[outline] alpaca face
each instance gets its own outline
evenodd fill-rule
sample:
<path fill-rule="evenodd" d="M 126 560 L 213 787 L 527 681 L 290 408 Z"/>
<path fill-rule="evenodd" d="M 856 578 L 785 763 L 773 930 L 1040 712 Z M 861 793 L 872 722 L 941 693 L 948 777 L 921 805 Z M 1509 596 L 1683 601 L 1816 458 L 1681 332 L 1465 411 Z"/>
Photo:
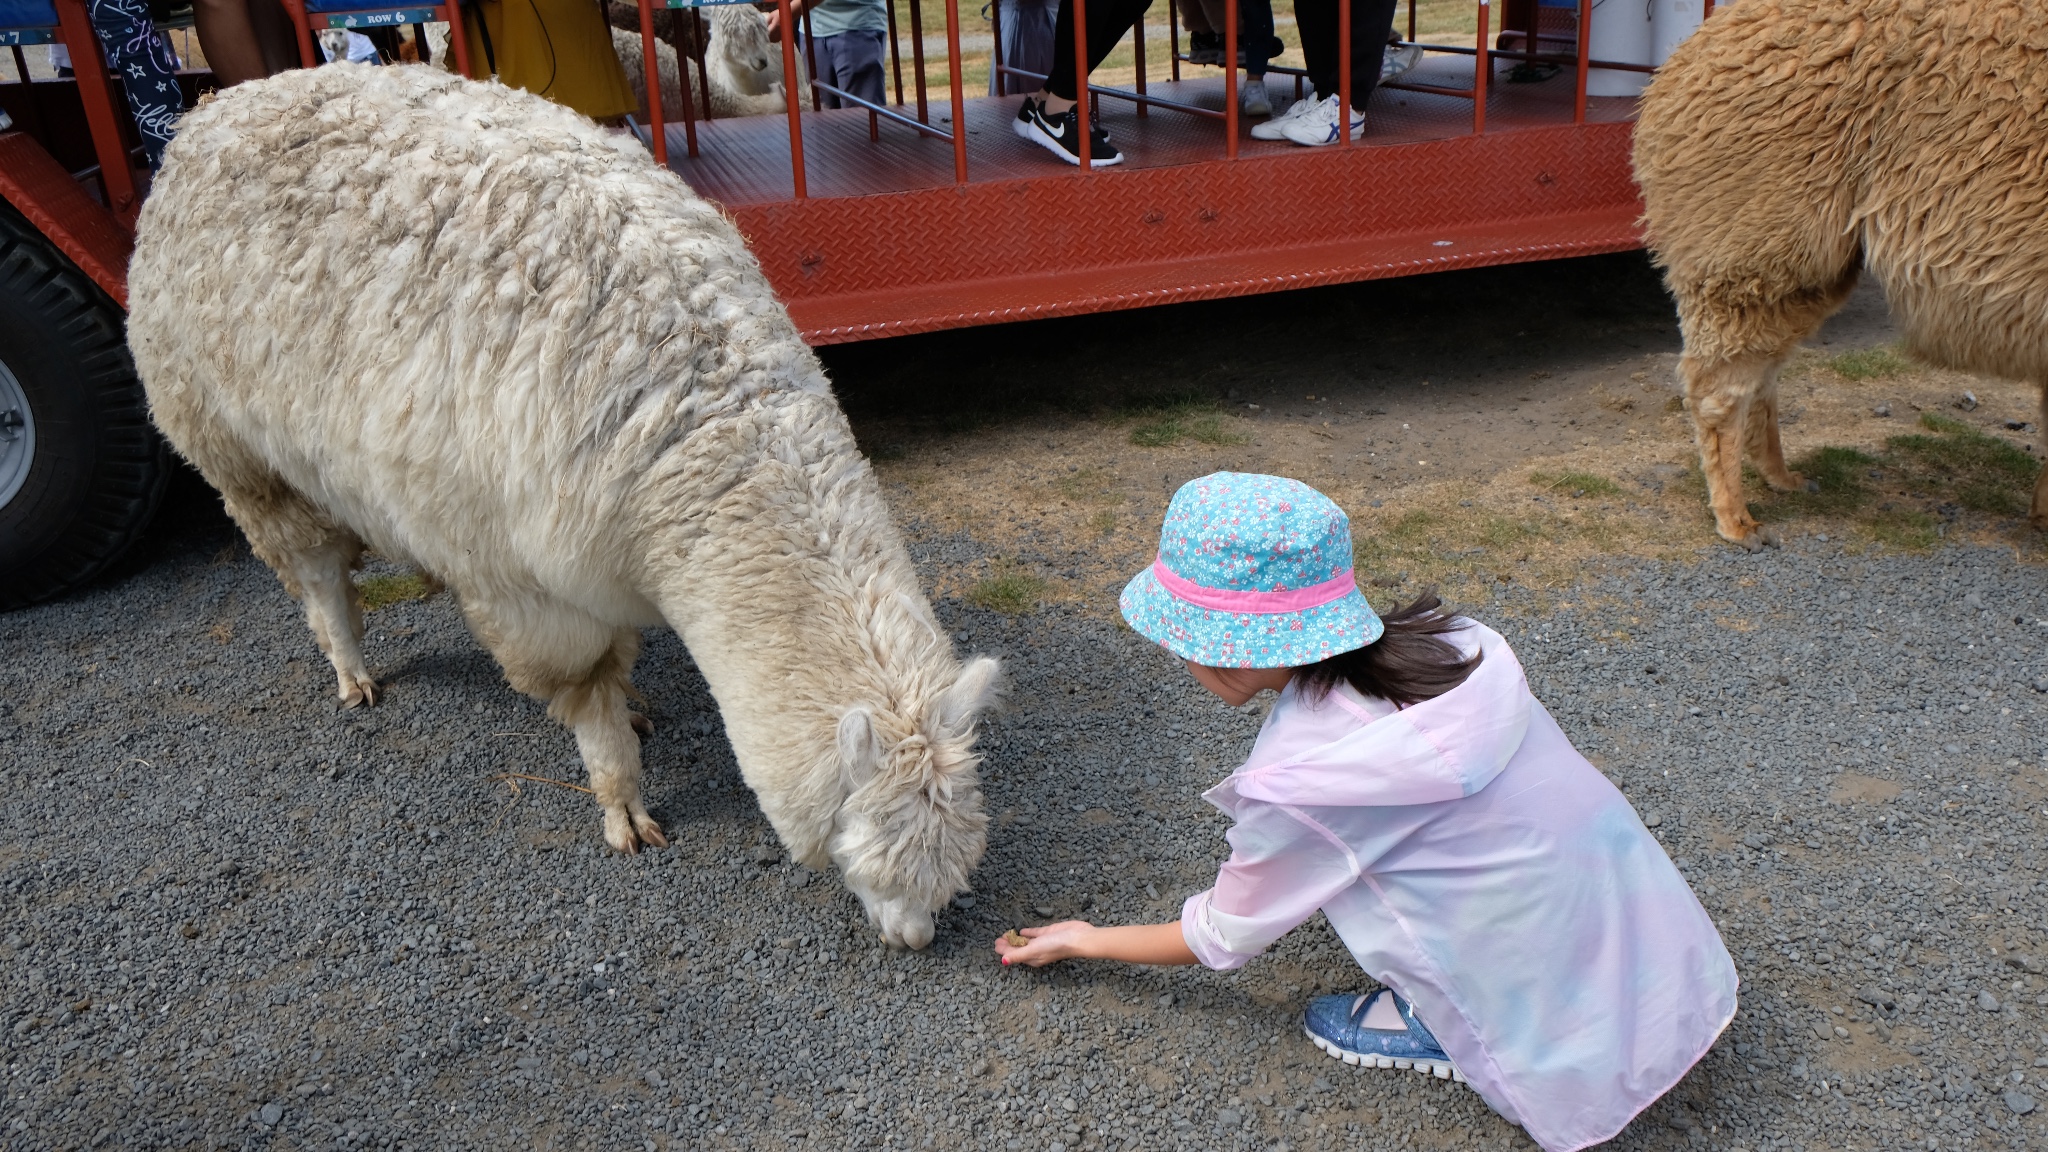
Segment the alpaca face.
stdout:
<path fill-rule="evenodd" d="M 722 5 L 713 13 L 711 46 L 737 76 L 755 81 L 764 86 L 780 78 L 779 57 L 768 38 L 765 17 L 749 5 Z"/>
<path fill-rule="evenodd" d="M 976 720 L 993 696 L 997 665 L 993 659 L 979 658 L 966 664 L 956 682 L 902 733 L 892 717 L 879 717 L 863 706 L 848 710 L 839 723 L 837 751 L 847 792 L 837 816 L 829 853 L 887 943 L 893 947 L 924 948 L 933 939 L 933 915 L 967 886 L 967 877 L 986 849 L 986 821 L 978 775 L 979 757 L 973 749 Z"/>

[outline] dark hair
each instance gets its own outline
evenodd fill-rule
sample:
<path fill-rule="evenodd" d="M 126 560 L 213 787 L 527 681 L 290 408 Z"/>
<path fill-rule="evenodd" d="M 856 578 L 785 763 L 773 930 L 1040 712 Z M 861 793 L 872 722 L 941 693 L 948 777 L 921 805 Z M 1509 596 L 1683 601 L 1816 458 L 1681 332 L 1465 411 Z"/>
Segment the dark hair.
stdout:
<path fill-rule="evenodd" d="M 1461 685 L 1482 660 L 1477 650 L 1468 657 L 1441 635 L 1460 630 L 1465 623 L 1441 608 L 1441 601 L 1432 588 L 1424 590 L 1415 600 L 1384 615 L 1383 637 L 1370 645 L 1333 656 L 1297 672 L 1299 689 L 1310 703 L 1320 703 L 1337 684 L 1344 681 L 1365 697 L 1385 699 L 1403 707 L 1431 699 Z"/>

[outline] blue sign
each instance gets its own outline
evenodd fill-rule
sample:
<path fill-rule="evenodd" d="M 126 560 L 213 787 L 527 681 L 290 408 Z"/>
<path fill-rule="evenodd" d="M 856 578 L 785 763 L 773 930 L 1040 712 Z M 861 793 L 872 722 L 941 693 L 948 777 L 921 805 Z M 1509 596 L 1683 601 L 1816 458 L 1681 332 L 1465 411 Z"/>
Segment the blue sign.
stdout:
<path fill-rule="evenodd" d="M 434 22 L 441 19 L 433 8 L 343 13 L 328 15 L 326 27 L 347 29 L 364 28 L 391 27 Z"/>

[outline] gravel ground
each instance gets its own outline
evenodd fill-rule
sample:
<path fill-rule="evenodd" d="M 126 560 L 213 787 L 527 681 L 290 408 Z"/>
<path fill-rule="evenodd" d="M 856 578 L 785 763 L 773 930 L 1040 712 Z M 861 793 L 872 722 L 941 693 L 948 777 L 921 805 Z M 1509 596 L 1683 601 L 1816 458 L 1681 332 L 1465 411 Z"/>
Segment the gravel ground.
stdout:
<path fill-rule="evenodd" d="M 836 880 L 787 863 L 737 775 L 705 688 L 674 636 L 653 636 L 638 669 L 654 718 L 648 797 L 676 846 L 630 859 L 605 854 L 589 799 L 549 783 L 493 781 L 501 771 L 578 779 L 572 740 L 506 687 L 445 596 L 374 613 L 369 648 L 389 695 L 375 710 L 337 712 L 325 663 L 278 586 L 188 478 L 156 539 L 124 575 L 69 600 L 7 617 L 0 675 L 0 1063 L 0 1147 L 777 1148 L 1155 1149 L 1531 1146 L 1460 1085 L 1329 1062 L 1298 1035 L 1296 1014 L 1308 994 L 1363 984 L 1320 919 L 1240 973 L 1074 966 L 1010 973 L 988 949 L 1002 927 L 1077 914 L 1114 922 L 1164 918 L 1213 873 L 1225 824 L 1197 798 L 1250 746 L 1258 709 L 1224 710 L 1157 652 L 1100 614 L 1054 610 L 1012 618 L 941 603 L 963 647 L 1005 655 L 1014 691 L 985 736 L 993 831 L 974 895 L 946 914 L 928 953 L 889 954 Z M 1860 557 L 1812 539 L 1754 558 L 1706 547 L 1696 566 L 1619 565 L 1564 601 L 1507 590 L 1475 611 L 1508 634 L 1563 727 L 1621 783 L 1716 914 L 1745 978 L 1743 1007 L 1729 1034 L 1687 1081 L 1616 1140 L 1624 1148 L 2019 1148 L 2038 1135 L 2048 933 L 2035 856 L 2047 819 L 2039 723 L 2048 685 L 2048 606 L 2037 571 L 1985 550 Z M 976 545 L 911 526 L 919 561 L 957 560 Z"/>

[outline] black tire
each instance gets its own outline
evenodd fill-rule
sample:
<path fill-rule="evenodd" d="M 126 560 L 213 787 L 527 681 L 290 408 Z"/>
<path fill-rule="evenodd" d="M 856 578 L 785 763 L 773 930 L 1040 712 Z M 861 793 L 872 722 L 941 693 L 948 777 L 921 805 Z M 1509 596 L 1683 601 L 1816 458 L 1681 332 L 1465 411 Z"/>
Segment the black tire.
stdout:
<path fill-rule="evenodd" d="M 145 396 L 126 347 L 123 312 L 15 210 L 0 203 L 0 610 L 11 610 L 56 596 L 98 575 L 139 537 L 163 494 L 169 471 L 168 448 L 149 421 Z"/>

